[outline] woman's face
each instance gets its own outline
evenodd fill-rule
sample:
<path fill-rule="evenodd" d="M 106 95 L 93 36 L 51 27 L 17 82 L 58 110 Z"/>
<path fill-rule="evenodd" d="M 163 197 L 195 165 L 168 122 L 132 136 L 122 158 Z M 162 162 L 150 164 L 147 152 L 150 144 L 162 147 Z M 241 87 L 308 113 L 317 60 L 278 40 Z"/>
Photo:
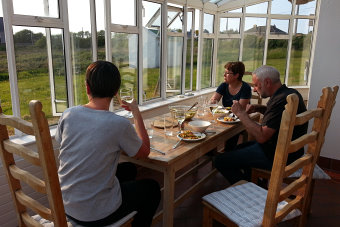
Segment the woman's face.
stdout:
<path fill-rule="evenodd" d="M 234 74 L 231 70 L 225 69 L 224 76 L 224 81 L 229 84 L 237 80 L 238 78 L 238 74 Z"/>

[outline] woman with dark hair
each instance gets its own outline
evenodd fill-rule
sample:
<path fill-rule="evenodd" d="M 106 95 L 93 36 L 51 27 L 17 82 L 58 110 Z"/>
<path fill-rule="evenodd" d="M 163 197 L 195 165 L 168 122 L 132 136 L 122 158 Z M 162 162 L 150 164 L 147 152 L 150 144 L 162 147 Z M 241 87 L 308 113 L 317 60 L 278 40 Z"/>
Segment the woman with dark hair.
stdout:
<path fill-rule="evenodd" d="M 213 96 L 211 97 L 210 102 L 213 103 L 213 100 L 219 101 L 222 97 L 222 103 L 224 107 L 231 107 L 233 103 L 233 100 L 237 100 L 243 107 L 245 109 L 251 98 L 251 87 L 247 83 L 242 81 L 243 76 L 245 71 L 245 65 L 241 62 L 229 62 L 224 65 L 225 70 L 224 75 L 224 82 L 220 84 Z"/>

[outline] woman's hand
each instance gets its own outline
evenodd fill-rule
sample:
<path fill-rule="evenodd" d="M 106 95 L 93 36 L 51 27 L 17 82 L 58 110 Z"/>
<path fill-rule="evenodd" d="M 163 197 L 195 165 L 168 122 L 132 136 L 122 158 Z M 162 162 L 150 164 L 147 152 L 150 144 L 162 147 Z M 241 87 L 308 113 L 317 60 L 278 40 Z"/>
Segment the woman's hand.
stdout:
<path fill-rule="evenodd" d="M 127 102 L 123 100 L 121 100 L 121 107 L 128 111 L 131 111 L 132 113 L 139 110 L 138 107 L 137 103 L 135 99 L 133 99 L 131 103 Z"/>

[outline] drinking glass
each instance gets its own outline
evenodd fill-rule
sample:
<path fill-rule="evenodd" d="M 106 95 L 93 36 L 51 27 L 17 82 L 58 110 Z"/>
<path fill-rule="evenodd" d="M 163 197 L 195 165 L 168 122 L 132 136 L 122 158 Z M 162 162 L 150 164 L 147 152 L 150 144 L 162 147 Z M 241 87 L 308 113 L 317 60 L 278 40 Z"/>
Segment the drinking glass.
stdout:
<path fill-rule="evenodd" d="M 133 89 L 131 88 L 125 88 L 120 90 L 120 96 L 121 100 L 123 100 L 129 103 L 131 103 L 133 100 L 134 95 L 133 93 Z M 127 118 L 132 118 L 133 116 L 131 111 L 127 111 L 129 112 L 125 115 Z"/>
<path fill-rule="evenodd" d="M 152 120 L 148 119 L 146 120 L 144 120 L 145 127 L 147 131 L 147 133 L 150 139 L 153 137 L 153 130 L 154 132 L 152 125 Z"/>
<path fill-rule="evenodd" d="M 164 131 L 166 136 L 173 136 L 173 130 L 172 132 L 173 126 L 173 119 L 175 118 L 171 117 L 173 116 L 169 117 L 167 115 L 166 113 L 163 117 L 164 125 Z M 171 122 L 171 125 L 168 127 L 166 127 L 168 120 L 172 121 Z"/>
<path fill-rule="evenodd" d="M 174 112 L 175 118 L 178 122 L 179 126 L 179 133 L 183 132 L 182 131 L 182 124 L 184 121 L 185 120 L 186 108 L 183 108 L 177 107 Z"/>
<path fill-rule="evenodd" d="M 216 121 L 215 122 L 215 118 L 214 114 L 216 109 L 217 109 L 218 105 L 218 101 L 216 100 L 210 100 L 208 106 L 209 104 L 209 107 L 213 117 L 213 121 L 212 119 L 211 123 L 215 123 Z"/>

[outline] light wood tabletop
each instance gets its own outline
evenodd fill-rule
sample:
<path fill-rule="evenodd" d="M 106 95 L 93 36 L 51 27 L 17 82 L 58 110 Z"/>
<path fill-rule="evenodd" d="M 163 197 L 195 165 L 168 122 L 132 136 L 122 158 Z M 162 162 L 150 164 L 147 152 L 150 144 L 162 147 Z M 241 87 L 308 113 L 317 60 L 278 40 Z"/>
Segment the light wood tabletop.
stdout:
<path fill-rule="evenodd" d="M 154 216 L 154 223 L 163 218 L 163 226 L 173 226 L 174 209 L 198 187 L 200 187 L 211 176 L 215 174 L 216 170 L 214 169 L 198 182 L 192 186 L 176 199 L 174 194 L 176 181 L 183 176 L 175 177 L 176 172 L 195 162 L 199 165 L 198 160 L 208 152 L 215 149 L 220 150 L 224 150 L 225 141 L 245 130 L 242 122 L 231 124 L 224 123 L 216 121 L 205 131 L 212 131 L 216 133 L 206 133 L 206 137 L 202 140 L 193 142 L 181 141 L 180 145 L 173 150 L 173 146 L 179 141 L 177 134 L 179 127 L 173 127 L 174 136 L 166 136 L 164 130 L 159 128 L 154 128 L 153 137 L 150 139 L 151 147 L 165 153 L 163 154 L 151 149 L 150 155 L 145 159 L 138 159 L 129 157 L 125 155 L 121 155 L 121 160 L 132 162 L 138 165 L 162 172 L 164 176 L 163 205 L 163 210 Z M 194 118 L 191 120 L 204 120 L 211 121 L 212 117 L 211 114 L 207 114 L 200 118 Z M 250 115 L 253 120 L 259 120 L 260 114 L 256 113 Z M 187 121 L 183 124 L 185 130 L 190 130 Z M 162 118 L 163 116 L 152 118 L 151 120 Z M 191 171 L 187 171 L 185 174 Z"/>

